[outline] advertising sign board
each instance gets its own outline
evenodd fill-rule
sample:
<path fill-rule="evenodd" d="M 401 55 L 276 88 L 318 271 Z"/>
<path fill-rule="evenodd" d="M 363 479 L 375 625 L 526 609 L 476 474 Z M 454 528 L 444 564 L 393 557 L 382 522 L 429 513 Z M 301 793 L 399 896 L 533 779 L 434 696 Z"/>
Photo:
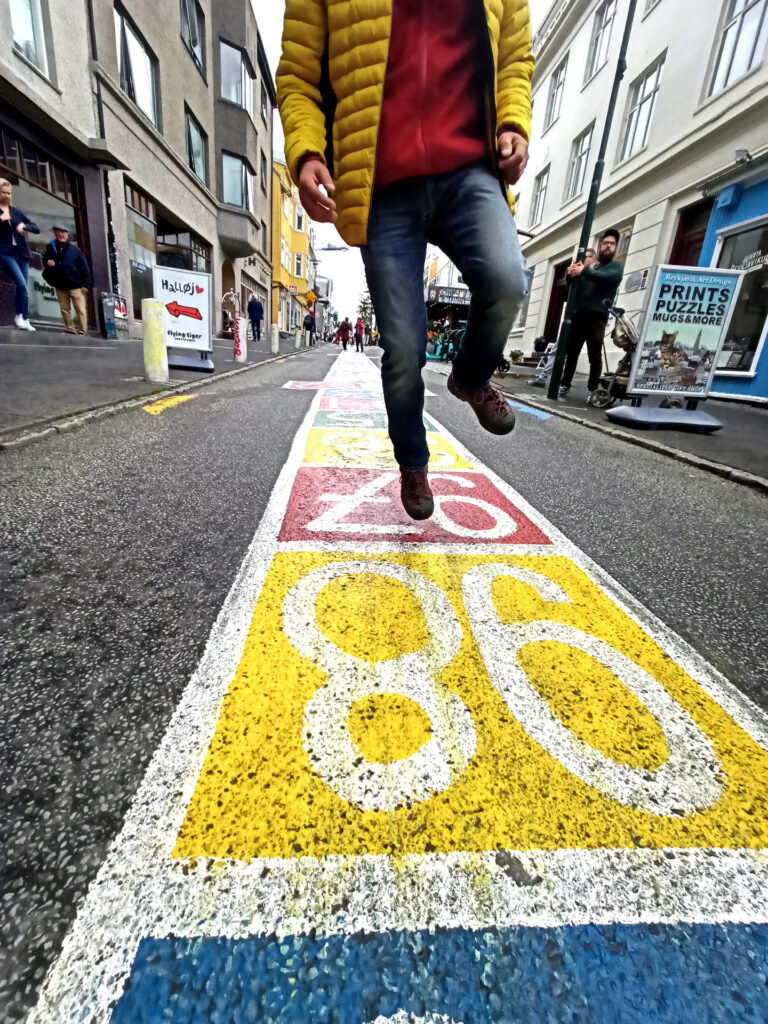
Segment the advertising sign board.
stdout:
<path fill-rule="evenodd" d="M 742 278 L 741 272 L 697 267 L 662 266 L 657 267 L 640 340 L 635 355 L 628 392 L 633 395 L 675 395 L 697 399 L 706 398 L 710 391 L 718 360 Z"/>
<path fill-rule="evenodd" d="M 431 303 L 434 302 L 456 305 L 469 305 L 470 297 L 470 293 L 467 288 L 463 288 L 429 285 L 428 290 L 427 301 Z"/>
<path fill-rule="evenodd" d="M 163 303 L 163 326 L 167 347 L 208 352 L 212 350 L 211 337 L 211 275 L 156 265 L 153 270 L 154 297 Z"/>

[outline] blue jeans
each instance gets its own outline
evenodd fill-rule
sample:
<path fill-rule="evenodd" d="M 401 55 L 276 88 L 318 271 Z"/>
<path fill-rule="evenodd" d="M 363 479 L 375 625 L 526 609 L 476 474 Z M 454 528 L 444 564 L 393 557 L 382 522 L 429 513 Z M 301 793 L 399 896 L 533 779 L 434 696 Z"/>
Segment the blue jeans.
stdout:
<path fill-rule="evenodd" d="M 437 244 L 458 268 L 471 292 L 466 334 L 452 371 L 457 384 L 467 387 L 485 387 L 496 369 L 515 317 L 527 293 L 528 279 L 512 215 L 496 177 L 484 163 L 475 163 L 450 173 L 410 179 L 374 191 L 367 244 L 361 248 L 366 275 L 380 333 L 383 391 L 396 461 L 402 469 L 422 469 L 430 461 L 423 421 L 424 387 L 421 371 L 426 361 L 427 324 L 423 282 L 427 243 Z"/>
<path fill-rule="evenodd" d="M 261 337 L 261 320 L 251 320 L 252 332 L 254 341 L 260 341 Z"/>
<path fill-rule="evenodd" d="M 0 264 L 7 272 L 15 286 L 15 302 L 14 311 L 16 316 L 21 315 L 24 319 L 28 319 L 28 291 L 27 287 L 28 281 L 29 264 L 27 260 L 17 260 L 16 256 L 6 255 L 0 255 Z"/>

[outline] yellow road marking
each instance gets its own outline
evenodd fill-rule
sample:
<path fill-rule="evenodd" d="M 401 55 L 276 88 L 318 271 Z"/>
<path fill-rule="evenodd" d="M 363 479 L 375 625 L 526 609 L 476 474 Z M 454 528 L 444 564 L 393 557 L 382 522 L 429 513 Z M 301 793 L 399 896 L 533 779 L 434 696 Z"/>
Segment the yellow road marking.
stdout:
<path fill-rule="evenodd" d="M 167 409 L 178 405 L 197 397 L 197 395 L 182 395 L 166 398 L 149 404 L 142 407 L 144 411 L 152 415 L 159 415 Z"/>

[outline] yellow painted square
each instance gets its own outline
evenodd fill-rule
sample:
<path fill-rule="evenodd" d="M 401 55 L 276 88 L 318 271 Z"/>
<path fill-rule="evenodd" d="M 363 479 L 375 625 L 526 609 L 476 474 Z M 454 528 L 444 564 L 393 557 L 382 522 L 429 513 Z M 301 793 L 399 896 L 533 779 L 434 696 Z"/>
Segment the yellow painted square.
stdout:
<path fill-rule="evenodd" d="M 305 707 L 329 675 L 295 650 L 283 631 L 282 608 L 287 592 L 314 568 L 355 558 L 350 555 L 284 553 L 275 556 L 255 611 L 240 665 L 223 702 L 216 730 L 176 843 L 175 857 L 251 858 L 510 849 L 629 847 L 680 847 L 765 848 L 768 844 L 768 756 L 700 687 L 571 560 L 562 556 L 490 556 L 407 554 L 358 558 L 407 566 L 437 584 L 451 602 L 464 634 L 459 652 L 438 677 L 447 690 L 460 697 L 473 717 L 478 747 L 467 768 L 440 794 L 392 811 L 363 811 L 338 797 L 311 768 L 302 740 Z M 484 562 L 521 566 L 545 575 L 565 590 L 574 603 L 549 603 L 527 584 L 506 577 L 493 585 L 494 612 L 505 622 L 553 621 L 568 624 L 612 644 L 657 679 L 709 737 L 722 768 L 723 795 L 708 811 L 667 818 L 622 804 L 572 774 L 525 732 L 492 686 L 475 643 L 462 599 L 462 580 L 469 569 Z M 665 737 L 644 706 L 613 677 L 562 645 L 539 642 L 521 654 L 530 677 L 558 717 L 585 740 L 618 762 L 653 769 L 666 759 Z M 427 638 L 426 619 L 403 584 L 390 585 L 371 574 L 338 581 L 319 593 L 314 610 L 322 633 L 345 651 L 372 662 L 419 648 Z M 424 722 L 393 700 L 366 743 L 397 758 L 411 742 L 423 742 Z M 351 734 L 367 728 L 364 714 L 349 725 Z"/>
<path fill-rule="evenodd" d="M 391 441 L 386 430 L 311 429 L 309 433 L 303 463 L 350 467 L 364 467 L 390 469 L 396 467 Z M 473 469 L 473 465 L 460 455 L 442 434 L 428 433 L 427 438 L 430 455 L 430 469 Z"/>

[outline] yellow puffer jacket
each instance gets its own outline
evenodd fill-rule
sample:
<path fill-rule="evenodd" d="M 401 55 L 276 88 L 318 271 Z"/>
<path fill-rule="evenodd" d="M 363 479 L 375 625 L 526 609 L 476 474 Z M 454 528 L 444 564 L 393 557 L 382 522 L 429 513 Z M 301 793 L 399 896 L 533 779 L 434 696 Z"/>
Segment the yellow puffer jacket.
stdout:
<path fill-rule="evenodd" d="M 277 75 L 278 103 L 285 134 L 287 163 L 294 181 L 298 181 L 298 163 L 307 153 L 326 153 L 326 137 L 321 81 L 325 54 L 336 103 L 333 131 L 334 174 L 338 212 L 338 230 L 348 245 L 365 245 L 369 215 L 394 0 L 287 0 L 283 39 L 283 52 Z M 531 29 L 527 0 L 483 0 L 494 66 L 496 125 L 514 125 L 528 139 L 531 116 L 531 79 L 535 62 L 531 52 Z"/>

